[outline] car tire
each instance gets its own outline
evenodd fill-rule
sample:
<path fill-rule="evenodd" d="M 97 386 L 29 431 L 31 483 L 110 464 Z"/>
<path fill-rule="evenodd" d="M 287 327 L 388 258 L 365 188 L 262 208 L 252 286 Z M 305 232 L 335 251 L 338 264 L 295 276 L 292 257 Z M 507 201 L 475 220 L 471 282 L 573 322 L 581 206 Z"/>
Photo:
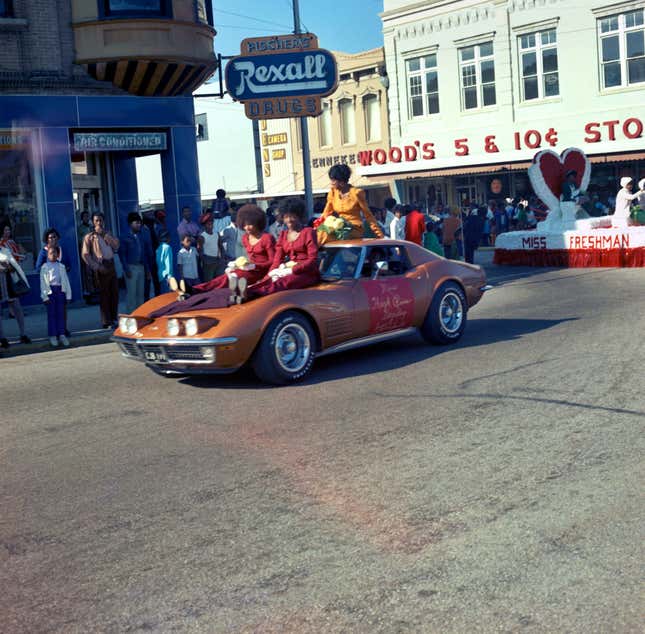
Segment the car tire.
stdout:
<path fill-rule="evenodd" d="M 425 340 L 436 345 L 446 345 L 458 341 L 464 332 L 467 319 L 467 301 L 463 290 L 456 282 L 446 282 L 438 288 L 434 295 L 420 331 Z"/>
<path fill-rule="evenodd" d="M 315 354 L 314 349 L 316 339 L 311 326 L 307 319 L 297 312 L 289 311 L 274 318 L 266 329 L 254 354 L 252 361 L 252 367 L 256 375 L 261 381 L 276 385 L 283 385 L 300 380 L 309 372 L 313 363 Z"/>

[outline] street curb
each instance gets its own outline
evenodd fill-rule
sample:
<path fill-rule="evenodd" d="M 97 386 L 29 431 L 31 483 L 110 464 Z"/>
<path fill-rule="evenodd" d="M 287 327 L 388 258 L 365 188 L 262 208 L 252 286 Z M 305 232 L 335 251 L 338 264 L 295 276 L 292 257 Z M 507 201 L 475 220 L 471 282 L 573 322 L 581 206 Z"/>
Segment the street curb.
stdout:
<path fill-rule="evenodd" d="M 54 349 L 50 344 L 48 338 L 41 338 L 34 340 L 28 344 L 24 344 L 16 342 L 12 343 L 8 349 L 0 349 L 0 359 L 33 354 L 45 351 L 61 350 L 78 348 L 97 344 L 108 343 L 113 334 L 113 329 L 98 331 L 85 331 L 73 332 L 70 338 L 70 346 L 66 348 L 61 345 Z"/>

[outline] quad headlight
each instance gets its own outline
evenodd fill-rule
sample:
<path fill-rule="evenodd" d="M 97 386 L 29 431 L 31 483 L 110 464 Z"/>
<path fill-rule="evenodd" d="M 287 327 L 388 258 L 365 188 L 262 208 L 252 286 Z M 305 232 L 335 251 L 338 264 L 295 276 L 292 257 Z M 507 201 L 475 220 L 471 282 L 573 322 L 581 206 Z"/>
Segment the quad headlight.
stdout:
<path fill-rule="evenodd" d="M 123 316 L 119 318 L 119 329 L 124 332 L 130 335 L 134 335 L 138 330 L 138 326 L 137 319 L 132 317 Z"/>
<path fill-rule="evenodd" d="M 199 327 L 198 321 L 194 318 L 190 318 L 184 322 L 185 332 L 187 336 L 194 336 L 198 333 Z"/>
<path fill-rule="evenodd" d="M 173 336 L 178 336 L 180 331 L 180 323 L 178 319 L 172 318 L 167 321 L 167 331 L 168 335 Z"/>

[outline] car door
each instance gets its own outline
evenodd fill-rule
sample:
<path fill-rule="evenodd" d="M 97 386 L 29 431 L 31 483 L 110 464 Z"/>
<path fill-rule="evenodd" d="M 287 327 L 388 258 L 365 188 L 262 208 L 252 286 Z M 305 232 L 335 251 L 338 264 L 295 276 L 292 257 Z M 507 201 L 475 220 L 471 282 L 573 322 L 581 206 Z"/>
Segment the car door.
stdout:
<path fill-rule="evenodd" d="M 385 247 L 381 246 L 369 247 L 364 264 L 355 285 L 355 297 L 354 301 L 357 320 L 361 325 L 359 336 L 377 335 L 419 325 L 424 311 L 424 298 L 426 294 L 427 276 L 423 267 L 412 267 L 404 247 L 399 245 Z M 375 275 L 374 269 L 376 261 L 386 261 L 389 267 Z M 385 260 L 380 260 L 381 255 L 385 255 Z"/>

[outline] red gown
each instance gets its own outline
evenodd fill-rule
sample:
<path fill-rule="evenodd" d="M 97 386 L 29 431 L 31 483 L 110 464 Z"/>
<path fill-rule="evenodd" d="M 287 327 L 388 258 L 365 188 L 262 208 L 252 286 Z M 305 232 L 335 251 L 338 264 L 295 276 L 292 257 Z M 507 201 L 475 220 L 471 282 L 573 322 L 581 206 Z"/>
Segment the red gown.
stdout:
<path fill-rule="evenodd" d="M 275 270 L 280 264 L 290 261 L 298 263 L 292 268 L 292 274 L 279 278 L 275 282 L 268 276 L 247 289 L 247 294 L 249 298 L 262 296 L 284 290 L 305 288 L 317 284 L 320 278 L 317 259 L 318 249 L 315 231 L 309 227 L 304 227 L 300 232 L 297 238 L 292 241 L 288 240 L 288 231 L 281 232 L 277 242 L 273 262 L 270 268 Z"/>
<path fill-rule="evenodd" d="M 248 234 L 245 233 L 242 237 L 242 243 L 248 254 L 250 261 L 255 265 L 255 269 L 248 271 L 236 269 L 234 272 L 238 278 L 246 278 L 249 285 L 253 284 L 265 277 L 271 267 L 275 253 L 275 239 L 271 234 L 263 233 L 258 241 L 255 245 L 251 246 Z M 200 293 L 206 292 L 218 288 L 227 288 L 229 284 L 228 274 L 224 273 L 210 281 L 193 286 L 193 291 Z"/>

